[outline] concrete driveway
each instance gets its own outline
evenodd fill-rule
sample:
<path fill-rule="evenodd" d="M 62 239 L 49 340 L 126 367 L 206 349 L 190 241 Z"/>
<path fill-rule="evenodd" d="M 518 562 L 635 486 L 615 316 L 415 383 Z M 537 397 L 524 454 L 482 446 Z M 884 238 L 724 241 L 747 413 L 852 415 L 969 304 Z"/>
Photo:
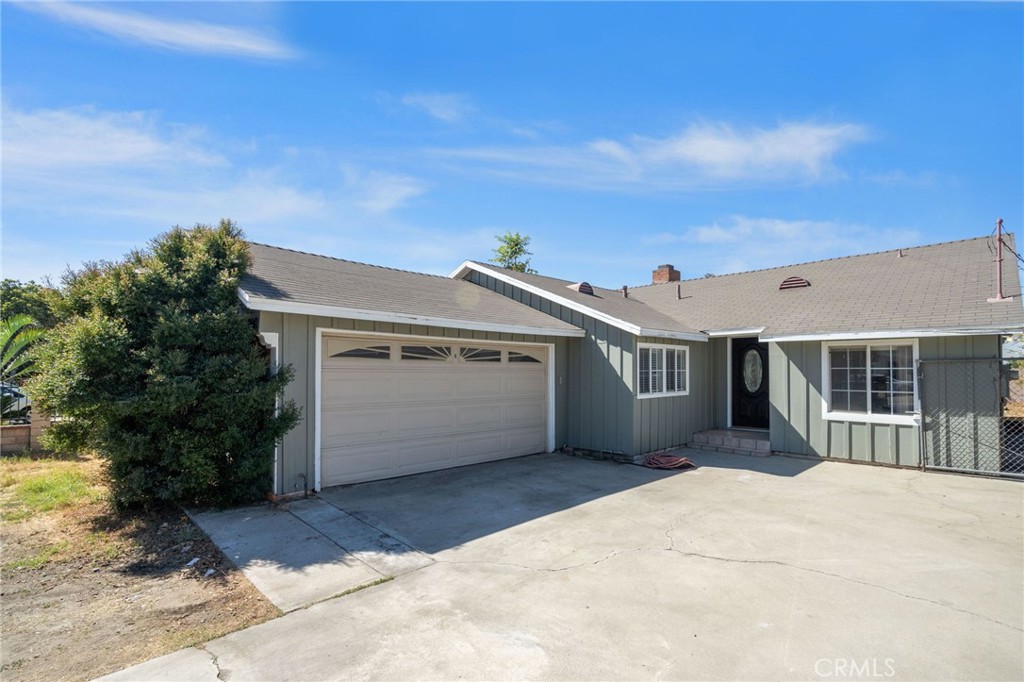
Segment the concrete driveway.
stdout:
<path fill-rule="evenodd" d="M 1017 482 L 773 457 L 766 460 L 688 451 L 701 468 L 677 474 L 550 454 L 325 491 L 322 499 L 391 539 L 390 548 L 406 548 L 415 561 L 393 580 L 293 611 L 280 618 L 109 676 L 111 680 L 179 680 L 478 679 L 1017 680 L 1024 679 L 1023 486 Z"/>

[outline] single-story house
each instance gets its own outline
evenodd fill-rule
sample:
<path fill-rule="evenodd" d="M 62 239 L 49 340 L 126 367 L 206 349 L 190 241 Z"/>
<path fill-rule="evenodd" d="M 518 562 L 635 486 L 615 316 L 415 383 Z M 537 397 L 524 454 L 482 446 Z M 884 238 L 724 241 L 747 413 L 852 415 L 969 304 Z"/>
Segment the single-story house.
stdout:
<path fill-rule="evenodd" d="M 612 291 L 580 281 L 568 281 L 467 260 L 448 277 L 408 272 L 252 243 L 253 265 L 239 287 L 242 303 L 257 314 L 259 330 L 276 363 L 292 364 L 297 373 L 286 394 L 303 409 L 303 422 L 278 445 L 273 491 L 280 495 L 567 448 L 633 460 L 648 453 L 696 442 L 734 445 L 735 449 L 915 466 L 921 462 L 919 360 L 1000 358 L 1003 336 L 1024 330 L 1024 309 L 1016 266 L 1005 267 L 999 300 L 992 236 L 685 281 L 671 264 L 657 267 L 649 284 Z M 1012 254 L 1013 235 L 1003 236 Z"/>

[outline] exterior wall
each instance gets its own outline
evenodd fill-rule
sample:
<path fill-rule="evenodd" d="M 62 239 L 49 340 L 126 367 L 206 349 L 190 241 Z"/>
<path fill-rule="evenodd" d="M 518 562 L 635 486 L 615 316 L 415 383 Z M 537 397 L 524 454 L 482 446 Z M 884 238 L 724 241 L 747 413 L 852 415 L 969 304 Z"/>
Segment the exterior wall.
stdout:
<path fill-rule="evenodd" d="M 687 444 L 692 441 L 694 433 L 711 428 L 714 424 L 715 400 L 715 374 L 713 362 L 714 351 L 711 342 L 685 342 L 652 337 L 641 337 L 635 342 L 684 346 L 689 349 L 689 391 L 687 395 L 661 397 L 641 399 L 634 397 L 634 427 L 635 439 L 632 454 L 641 454 Z M 636 366 L 630 372 L 631 377 L 636 375 Z"/>
<path fill-rule="evenodd" d="M 555 443 L 590 450 L 631 455 L 635 454 L 634 426 L 635 336 L 629 333 L 474 270 L 469 277 L 470 281 L 585 330 L 586 337 L 568 339 L 568 362 L 560 366 L 557 387 L 565 398 L 565 420 L 560 413 L 558 423 L 566 426 L 564 438 L 560 435 Z"/>
<path fill-rule="evenodd" d="M 851 421 L 826 421 L 822 415 L 822 346 L 820 341 L 769 343 L 770 388 L 770 421 L 771 449 L 776 452 L 904 466 L 920 466 L 919 426 L 909 425 L 875 424 Z M 919 339 L 919 359 L 999 358 L 1000 342 L 998 335 L 972 337 L 940 337 Z"/>
<path fill-rule="evenodd" d="M 708 343 L 711 361 L 712 391 L 714 398 L 713 418 L 712 427 L 720 429 L 728 428 L 729 413 L 730 407 L 728 403 L 728 388 L 730 360 L 728 356 L 729 342 L 725 337 L 711 339 Z"/>
<path fill-rule="evenodd" d="M 570 359 L 569 338 L 472 331 L 437 327 L 354 320 L 261 311 L 259 318 L 259 332 L 278 334 L 279 360 L 282 365 L 291 365 L 295 371 L 294 379 L 286 389 L 286 398 L 293 400 L 302 409 L 302 418 L 299 424 L 285 436 L 279 448 L 275 474 L 277 495 L 298 492 L 315 487 L 315 429 L 316 345 L 318 328 L 352 331 L 511 342 L 555 344 L 555 426 L 556 446 L 567 440 L 566 416 L 568 390 L 563 378 Z"/>

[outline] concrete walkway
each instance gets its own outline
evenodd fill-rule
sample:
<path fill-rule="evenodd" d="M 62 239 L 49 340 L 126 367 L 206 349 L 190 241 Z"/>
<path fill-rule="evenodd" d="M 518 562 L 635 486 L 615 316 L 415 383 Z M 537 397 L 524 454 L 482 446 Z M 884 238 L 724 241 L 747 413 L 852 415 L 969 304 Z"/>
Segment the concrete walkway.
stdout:
<path fill-rule="evenodd" d="M 676 473 L 547 455 L 332 490 L 287 514 L 269 511 L 306 527 L 304 535 L 277 529 L 277 540 L 261 551 L 246 550 L 245 533 L 227 531 L 229 553 L 273 564 L 275 578 L 347 575 L 316 590 L 281 585 L 281 604 L 307 603 L 388 571 L 409 569 L 390 581 L 292 611 L 278 619 L 109 675 L 106 680 L 498 680 L 592 680 L 596 679 L 761 680 L 1024 680 L 1023 486 L 1018 482 L 833 463 L 688 452 L 700 469 Z M 309 560 L 294 560 L 282 545 L 303 546 L 315 529 L 335 547 L 314 540 Z M 239 511 L 235 529 L 258 520 Z"/>
<path fill-rule="evenodd" d="M 272 603 L 283 611 L 289 612 L 422 567 L 430 563 L 432 559 L 321 499 L 313 498 L 294 502 L 276 510 L 263 505 L 220 512 L 193 514 L 194 521 L 222 550 L 225 554 Z"/>

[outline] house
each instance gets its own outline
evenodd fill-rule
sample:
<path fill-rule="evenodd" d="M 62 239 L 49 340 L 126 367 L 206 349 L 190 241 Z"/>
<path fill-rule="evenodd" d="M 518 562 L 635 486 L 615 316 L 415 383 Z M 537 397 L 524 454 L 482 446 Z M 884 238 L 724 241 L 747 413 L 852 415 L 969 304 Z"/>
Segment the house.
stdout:
<path fill-rule="evenodd" d="M 252 244 L 253 267 L 239 287 L 243 304 L 258 314 L 258 327 L 276 362 L 293 365 L 297 375 L 287 391 L 303 410 L 304 421 L 279 444 L 274 472 L 274 493 L 281 494 L 415 473 L 570 447 L 630 460 L 654 451 L 696 442 L 723 444 L 721 429 L 735 448 L 907 466 L 920 465 L 922 448 L 920 367 L 931 361 L 1000 359 L 1003 336 L 1024 330 L 1018 269 L 1006 267 L 998 301 L 993 236 L 685 281 L 672 265 L 659 266 L 648 285 L 613 290 L 467 261 L 445 278 Z M 999 388 L 970 403 L 976 419 L 999 409 Z M 1013 254 L 1013 235 L 1003 236 L 1005 246 Z"/>

